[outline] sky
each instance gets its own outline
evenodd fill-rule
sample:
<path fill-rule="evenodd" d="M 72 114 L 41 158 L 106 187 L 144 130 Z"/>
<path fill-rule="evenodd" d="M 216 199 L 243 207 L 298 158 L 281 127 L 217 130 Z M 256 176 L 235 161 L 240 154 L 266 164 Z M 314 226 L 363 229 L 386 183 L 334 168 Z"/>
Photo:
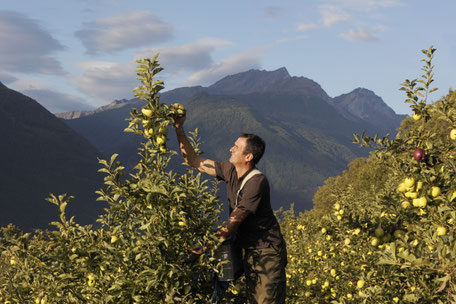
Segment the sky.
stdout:
<path fill-rule="evenodd" d="M 0 83 L 33 98 L 53 113 L 75 110 L 89 110 L 108 104 L 114 100 L 133 98 L 133 88 L 139 85 L 135 71 L 137 59 L 148 58 L 159 52 L 158 60 L 164 69 L 157 77 L 165 82 L 166 90 L 193 85 L 209 86 L 226 76 L 254 69 L 273 71 L 285 66 L 291 76 L 306 77 L 315 81 L 332 97 L 348 93 L 357 88 L 366 88 L 378 95 L 398 114 L 412 114 L 409 106 L 404 103 L 405 95 L 399 90 L 404 80 L 420 78 L 423 58 L 422 50 L 433 46 L 437 49 L 434 60 L 434 86 L 439 89 L 429 98 L 434 101 L 446 94 L 449 89 L 456 89 L 456 0 L 423 1 L 419 0 L 287 0 L 277 1 L 264 0 L 222 1 L 207 0 L 187 1 L 122 0 L 42 0 L 38 1 L 2 0 L 0 6 Z"/>

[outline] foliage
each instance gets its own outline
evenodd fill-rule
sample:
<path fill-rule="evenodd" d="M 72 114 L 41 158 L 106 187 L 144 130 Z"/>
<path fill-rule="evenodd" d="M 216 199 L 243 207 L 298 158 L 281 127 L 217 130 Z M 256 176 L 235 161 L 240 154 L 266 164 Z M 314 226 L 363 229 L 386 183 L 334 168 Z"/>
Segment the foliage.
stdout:
<path fill-rule="evenodd" d="M 166 168 L 175 152 L 166 147 L 168 128 L 176 116 L 185 114 L 185 109 L 179 103 L 168 106 L 160 103 L 158 92 L 164 88 L 162 81 L 152 79 L 162 69 L 155 57 L 151 59 L 138 60 L 137 72 L 142 85 L 135 89 L 137 97 L 148 102 L 140 111 L 132 109 L 126 130 L 145 138 L 139 149 L 140 159 L 131 173 L 127 173 L 115 154 L 108 160 L 100 160 L 105 187 L 97 191 L 98 200 L 107 202 L 108 206 L 98 220 L 97 228 L 79 225 L 72 216 L 69 220 L 64 213 L 72 197 L 52 195 L 47 199 L 59 209 L 60 221 L 51 223 L 57 228 L 53 231 L 38 231 L 26 235 L 13 226 L 3 227 L 0 242 L 0 303 L 208 303 L 214 289 L 212 278 L 220 265 L 214 261 L 213 254 L 219 242 L 213 232 L 218 223 L 220 207 L 216 194 L 217 187 L 191 171 L 185 174 L 174 173 Z M 195 261 L 191 261 L 189 251 L 196 248 L 207 250 Z M 197 152 L 200 144 L 196 131 L 190 136 Z"/>
<path fill-rule="evenodd" d="M 428 103 L 429 94 L 437 89 L 430 87 L 433 81 L 432 62 L 435 50 L 432 46 L 424 51 L 424 74 L 418 79 L 405 81 L 402 85 L 414 114 L 403 122 L 397 136 L 393 139 L 355 135 L 354 142 L 362 146 L 375 147 L 375 151 L 367 160 L 355 160 L 341 177 L 331 178 L 315 195 L 315 210 L 296 216 L 292 214 L 285 215 L 282 224 L 287 241 L 290 262 L 288 267 L 289 303 L 456 303 L 455 277 L 456 245 L 455 241 L 456 197 L 456 162 L 454 156 L 456 148 L 456 92 L 452 91 L 433 104 Z"/>
<path fill-rule="evenodd" d="M 424 50 L 424 74 L 418 79 L 405 81 L 402 86 L 415 115 L 404 120 L 395 139 L 355 135 L 354 143 L 376 149 L 370 157 L 353 161 L 342 176 L 328 179 L 315 195 L 315 209 L 295 216 L 293 208 L 278 213 L 287 245 L 289 263 L 287 267 L 288 303 L 456 303 L 456 245 L 455 240 L 456 200 L 456 92 L 452 91 L 431 105 L 427 101 L 432 92 L 434 47 Z M 153 76 L 160 71 L 158 62 L 154 59 L 139 61 L 138 73 L 142 86 L 135 89 L 138 97 L 147 100 L 147 104 L 141 111 L 133 110 L 126 130 L 147 138 L 138 151 L 141 157 L 132 174 L 127 174 L 115 154 L 108 160 L 100 160 L 105 177 L 105 187 L 98 192 L 100 199 L 110 204 L 99 220 L 100 228 L 78 225 L 73 218 L 67 219 L 65 209 L 72 197 L 52 196 L 48 199 L 59 208 L 60 221 L 52 223 L 58 230 L 25 234 L 12 226 L 3 228 L 0 243 L 0 301 L 10 303 L 209 303 L 213 287 L 211 277 L 218 268 L 211 257 L 218 243 L 212 232 L 217 223 L 219 208 L 215 187 L 191 172 L 181 175 L 167 170 L 170 159 L 176 153 L 166 147 L 167 129 L 176 116 L 186 112 L 179 104 L 169 106 L 159 103 L 158 92 L 164 87 L 162 82 L 153 81 Z M 221 299 L 222 303 L 245 303 L 245 286 L 241 280 L 231 284 Z M 188 262 L 188 250 L 196 247 L 209 250 L 194 262 Z M 191 138 L 197 151 L 200 143 L 195 131 Z"/>

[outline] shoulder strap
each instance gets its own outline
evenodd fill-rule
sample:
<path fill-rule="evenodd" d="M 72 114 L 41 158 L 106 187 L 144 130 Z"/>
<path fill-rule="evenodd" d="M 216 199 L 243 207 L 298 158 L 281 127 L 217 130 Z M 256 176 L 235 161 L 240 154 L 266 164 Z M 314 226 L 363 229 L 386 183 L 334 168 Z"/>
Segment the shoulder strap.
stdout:
<path fill-rule="evenodd" d="M 262 173 L 261 171 L 257 169 L 253 169 L 243 180 L 239 189 L 236 194 L 236 199 L 235 204 L 236 208 L 238 204 L 238 197 L 240 193 L 247 181 L 253 177 L 254 176 Z"/>

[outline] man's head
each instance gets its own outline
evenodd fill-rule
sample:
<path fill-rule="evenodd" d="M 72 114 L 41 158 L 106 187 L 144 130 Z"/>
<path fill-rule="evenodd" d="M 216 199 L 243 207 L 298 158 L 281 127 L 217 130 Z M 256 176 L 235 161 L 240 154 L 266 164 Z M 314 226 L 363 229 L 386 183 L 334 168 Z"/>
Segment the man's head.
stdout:
<path fill-rule="evenodd" d="M 230 160 L 231 163 L 244 163 L 249 162 L 256 165 L 263 155 L 265 150 L 265 142 L 258 136 L 253 134 L 243 133 L 236 141 L 234 145 L 230 150 L 232 154 Z"/>

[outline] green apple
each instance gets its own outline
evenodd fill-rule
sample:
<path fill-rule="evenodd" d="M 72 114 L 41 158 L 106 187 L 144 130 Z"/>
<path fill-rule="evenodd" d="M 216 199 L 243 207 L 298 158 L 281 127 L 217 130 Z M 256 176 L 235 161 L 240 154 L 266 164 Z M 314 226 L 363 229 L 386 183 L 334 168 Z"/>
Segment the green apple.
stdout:
<path fill-rule="evenodd" d="M 384 230 L 380 227 L 379 227 L 375 229 L 375 236 L 378 238 L 380 238 L 384 236 Z"/>
<path fill-rule="evenodd" d="M 158 133 L 166 136 L 168 133 L 168 128 L 166 127 L 160 127 L 158 131 Z"/>
<path fill-rule="evenodd" d="M 397 239 L 402 238 L 405 234 L 405 232 L 404 231 L 397 229 L 399 230 L 395 230 L 393 234 L 393 236 Z"/>

